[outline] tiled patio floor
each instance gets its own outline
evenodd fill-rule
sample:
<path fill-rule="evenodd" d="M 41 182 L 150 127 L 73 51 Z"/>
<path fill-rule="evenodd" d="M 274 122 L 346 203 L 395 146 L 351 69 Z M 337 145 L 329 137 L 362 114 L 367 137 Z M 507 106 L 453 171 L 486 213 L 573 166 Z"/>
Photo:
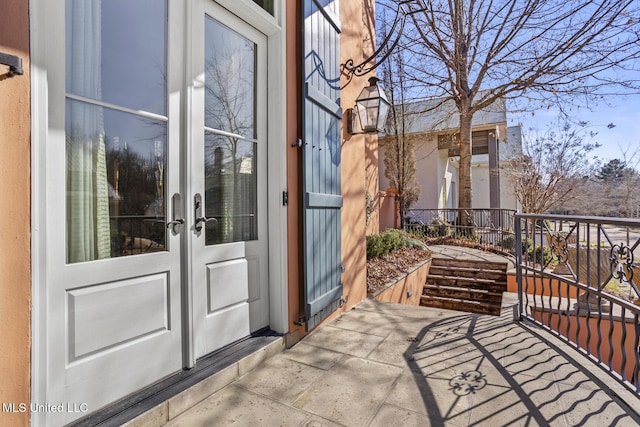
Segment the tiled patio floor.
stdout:
<path fill-rule="evenodd" d="M 341 317 L 311 334 L 292 348 L 275 356 L 174 419 L 169 426 L 465 426 L 639 426 L 640 418 L 630 407 L 638 407 L 638 399 L 607 378 L 606 374 L 586 360 L 574 361 L 560 350 L 542 340 L 530 330 L 513 321 L 514 294 L 505 294 L 502 317 L 498 317 L 366 301 Z M 570 356 L 578 356 L 572 349 L 565 349 Z"/>

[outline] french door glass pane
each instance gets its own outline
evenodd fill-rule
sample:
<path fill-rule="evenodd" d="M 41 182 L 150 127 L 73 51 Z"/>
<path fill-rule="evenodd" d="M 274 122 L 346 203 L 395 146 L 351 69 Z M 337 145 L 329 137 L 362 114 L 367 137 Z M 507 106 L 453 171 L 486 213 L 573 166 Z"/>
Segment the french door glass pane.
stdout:
<path fill-rule="evenodd" d="M 207 16 L 205 27 L 205 126 L 211 128 L 233 133 L 249 139 L 256 139 L 255 124 L 255 58 L 256 48 L 255 44 L 227 27 L 212 19 Z"/>
<path fill-rule="evenodd" d="M 272 15 L 274 14 L 274 1 L 272 0 L 253 0 L 253 1 Z"/>
<path fill-rule="evenodd" d="M 164 121 L 154 120 L 73 100 L 67 100 L 66 117 L 67 190 L 67 259 L 69 263 L 105 258 L 154 252 L 164 250 L 166 245 L 165 209 L 166 125 Z"/>
<path fill-rule="evenodd" d="M 66 135 L 66 214 L 67 262 L 71 263 L 166 250 L 165 215 L 166 125 L 166 59 L 167 17 L 166 0 L 66 0 Z M 97 105 L 93 101 L 102 101 L 112 105 L 113 109 Z M 127 113 L 126 109 L 135 110 L 140 114 Z M 146 118 L 160 116 L 159 120 Z"/>
<path fill-rule="evenodd" d="M 206 217 L 216 219 L 206 223 L 206 245 L 243 241 L 257 240 L 257 193 L 256 170 L 256 144 L 250 141 L 233 138 L 207 132 L 205 136 L 205 209 Z"/>
<path fill-rule="evenodd" d="M 66 51 L 66 89 L 69 93 L 133 109 L 166 115 L 166 57 L 167 19 L 166 0 L 67 0 Z"/>
<path fill-rule="evenodd" d="M 207 245 L 253 240 L 257 240 L 257 226 L 256 137 L 255 113 L 256 105 L 256 45 L 236 32 L 206 16 L 205 26 L 205 215 L 215 219 L 206 223 L 205 240 Z"/>

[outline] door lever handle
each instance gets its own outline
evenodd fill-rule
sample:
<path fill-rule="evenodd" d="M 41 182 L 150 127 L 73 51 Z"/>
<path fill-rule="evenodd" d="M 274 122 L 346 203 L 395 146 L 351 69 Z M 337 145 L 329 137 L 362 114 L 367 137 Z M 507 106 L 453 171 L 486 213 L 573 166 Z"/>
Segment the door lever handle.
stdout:
<path fill-rule="evenodd" d="M 204 217 L 199 217 L 195 218 L 194 229 L 199 232 L 202 228 L 202 224 L 207 224 L 205 223 L 213 222 L 217 225 L 218 222 L 216 218 L 210 217 L 212 218 L 208 218 L 203 216 Z"/>
<path fill-rule="evenodd" d="M 172 214 L 173 220 L 167 223 L 167 228 L 171 230 L 174 235 L 181 232 L 185 221 L 183 217 L 183 210 L 181 196 L 179 193 L 175 193 L 172 197 Z"/>
<path fill-rule="evenodd" d="M 202 229 L 203 224 L 211 222 L 217 224 L 218 222 L 216 218 L 210 217 L 208 218 L 204 213 L 201 193 L 196 193 L 194 196 L 194 230 L 199 233 Z"/>
<path fill-rule="evenodd" d="M 180 218 L 176 219 L 167 223 L 167 228 L 174 227 L 178 225 L 181 225 L 185 223 L 184 219 Z"/>

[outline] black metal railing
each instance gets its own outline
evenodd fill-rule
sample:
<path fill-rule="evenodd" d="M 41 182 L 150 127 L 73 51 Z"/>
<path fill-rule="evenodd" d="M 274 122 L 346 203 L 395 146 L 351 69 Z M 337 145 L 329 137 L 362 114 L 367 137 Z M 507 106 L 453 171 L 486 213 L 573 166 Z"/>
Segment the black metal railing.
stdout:
<path fill-rule="evenodd" d="M 165 242 L 166 238 L 166 224 L 164 216 L 134 215 L 119 215 L 110 217 L 111 237 L 111 256 L 116 257 L 128 255 L 134 255 L 161 251 L 165 250 L 166 246 Z"/>
<path fill-rule="evenodd" d="M 520 319 L 538 324 L 598 365 L 636 394 L 640 394 L 640 305 L 640 293 L 637 283 L 638 264 L 635 260 L 640 253 L 640 221 L 598 217 L 576 217 L 549 215 L 517 214 L 515 218 L 517 273 Z"/>
<path fill-rule="evenodd" d="M 490 246 L 497 250 L 515 255 L 515 235 L 514 220 L 516 211 L 504 209 L 412 209 L 405 212 L 404 230 L 409 232 L 427 237 L 451 237 L 455 239 L 463 238 L 473 240 L 485 245 Z"/>

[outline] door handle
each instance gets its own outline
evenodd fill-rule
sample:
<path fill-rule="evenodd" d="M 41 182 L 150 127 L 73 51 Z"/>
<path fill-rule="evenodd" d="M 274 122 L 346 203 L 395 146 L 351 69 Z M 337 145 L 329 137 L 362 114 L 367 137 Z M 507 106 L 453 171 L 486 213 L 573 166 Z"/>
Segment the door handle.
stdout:
<path fill-rule="evenodd" d="M 212 217 L 207 219 L 203 212 L 202 197 L 200 193 L 196 193 L 194 197 L 194 228 L 196 232 L 201 232 L 203 224 L 211 222 L 217 225 L 217 219 Z"/>
<path fill-rule="evenodd" d="M 167 223 L 167 228 L 175 235 L 181 232 L 183 228 L 185 221 L 183 217 L 183 209 L 181 197 L 180 193 L 175 193 L 172 197 L 172 216 L 173 220 Z"/>

